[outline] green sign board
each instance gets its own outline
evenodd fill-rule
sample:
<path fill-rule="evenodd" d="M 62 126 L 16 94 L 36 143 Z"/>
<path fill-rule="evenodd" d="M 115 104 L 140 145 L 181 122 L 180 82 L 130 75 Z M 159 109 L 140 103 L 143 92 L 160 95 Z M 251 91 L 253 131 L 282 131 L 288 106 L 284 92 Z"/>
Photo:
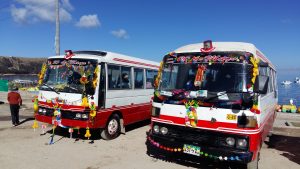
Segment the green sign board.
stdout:
<path fill-rule="evenodd" d="M 0 92 L 7 92 L 8 90 L 8 81 L 6 80 L 0 80 Z"/>

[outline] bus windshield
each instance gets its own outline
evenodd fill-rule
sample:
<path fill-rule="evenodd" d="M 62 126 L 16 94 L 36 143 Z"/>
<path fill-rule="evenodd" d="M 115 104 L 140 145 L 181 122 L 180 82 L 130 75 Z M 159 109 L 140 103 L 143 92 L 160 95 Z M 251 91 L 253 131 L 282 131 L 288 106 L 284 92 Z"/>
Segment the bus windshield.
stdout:
<path fill-rule="evenodd" d="M 97 67 L 97 62 L 96 60 L 78 59 L 72 59 L 68 60 L 62 59 L 49 59 L 46 73 L 44 77 L 43 83 L 40 87 L 41 90 L 45 90 L 58 92 L 77 93 L 82 93 L 92 87 L 92 83 L 93 75 L 96 65 Z M 83 85 L 80 79 L 85 76 L 86 78 L 86 85 Z"/>
<path fill-rule="evenodd" d="M 247 84 L 250 84 L 250 72 L 247 70 L 251 69 L 249 64 L 237 63 L 224 63 L 226 64 L 219 63 L 211 64 L 203 63 L 200 65 L 206 69 L 203 72 L 203 79 L 198 83 L 199 85 L 195 87 L 195 80 L 199 65 L 200 64 L 165 64 L 162 75 L 162 79 L 160 87 L 161 90 L 170 91 L 175 89 L 194 90 L 206 90 L 210 92 L 225 92 L 230 93 L 247 92 Z"/>

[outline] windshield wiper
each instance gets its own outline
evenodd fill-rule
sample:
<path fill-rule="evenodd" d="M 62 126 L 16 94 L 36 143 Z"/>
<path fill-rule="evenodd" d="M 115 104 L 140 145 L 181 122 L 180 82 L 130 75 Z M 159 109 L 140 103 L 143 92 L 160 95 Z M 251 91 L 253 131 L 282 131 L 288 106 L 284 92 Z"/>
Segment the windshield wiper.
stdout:
<path fill-rule="evenodd" d="M 72 87 L 69 85 L 66 86 L 66 87 L 73 90 L 73 91 L 78 92 L 79 92 L 79 89 Z"/>
<path fill-rule="evenodd" d="M 50 89 L 50 90 L 56 92 L 54 93 L 60 94 L 60 93 L 50 86 L 45 83 L 44 83 L 40 86 L 45 86 Z"/>
<path fill-rule="evenodd" d="M 216 96 L 208 98 L 209 99 L 205 99 L 205 101 L 210 101 L 214 99 L 224 95 L 227 94 L 227 91 L 221 91 L 223 92 L 218 92 L 217 91 Z"/>

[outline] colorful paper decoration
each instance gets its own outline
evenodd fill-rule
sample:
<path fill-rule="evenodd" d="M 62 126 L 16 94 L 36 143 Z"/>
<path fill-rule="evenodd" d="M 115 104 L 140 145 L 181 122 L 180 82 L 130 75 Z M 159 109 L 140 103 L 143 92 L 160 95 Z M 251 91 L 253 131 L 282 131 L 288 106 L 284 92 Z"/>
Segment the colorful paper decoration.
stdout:
<path fill-rule="evenodd" d="M 65 50 L 65 57 L 63 57 L 67 60 L 72 59 L 70 58 L 75 55 L 73 53 L 72 50 Z"/>
<path fill-rule="evenodd" d="M 194 86 L 201 86 L 202 81 L 203 83 L 204 77 L 204 73 L 206 69 L 206 66 L 204 65 L 199 65 L 198 68 L 194 82 Z"/>
<path fill-rule="evenodd" d="M 197 101 L 191 100 L 192 101 L 185 102 L 186 112 L 185 121 L 185 125 L 187 126 L 196 127 L 197 125 L 198 120 L 197 113 L 197 108 L 199 107 Z"/>
<path fill-rule="evenodd" d="M 253 100 L 253 105 L 251 109 L 249 110 L 252 112 L 258 114 L 260 114 L 260 111 L 258 107 L 258 94 L 256 93 L 254 93 Z"/>
<path fill-rule="evenodd" d="M 88 83 L 88 80 L 85 74 L 85 72 L 80 79 L 80 83 L 84 85 Z"/>
<path fill-rule="evenodd" d="M 201 52 L 212 52 L 215 48 L 214 46 L 213 48 L 212 41 L 210 40 L 206 40 L 208 41 L 204 41 L 203 44 L 203 48 L 200 49 Z"/>

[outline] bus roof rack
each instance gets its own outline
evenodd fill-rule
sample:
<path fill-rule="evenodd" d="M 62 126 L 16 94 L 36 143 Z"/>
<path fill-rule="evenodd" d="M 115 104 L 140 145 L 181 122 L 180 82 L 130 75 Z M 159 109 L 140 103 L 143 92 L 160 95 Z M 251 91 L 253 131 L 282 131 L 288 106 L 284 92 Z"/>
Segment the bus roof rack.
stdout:
<path fill-rule="evenodd" d="M 106 56 L 107 54 L 107 52 L 99 51 L 75 51 L 72 53 L 77 54 L 87 54 L 101 56 Z"/>

